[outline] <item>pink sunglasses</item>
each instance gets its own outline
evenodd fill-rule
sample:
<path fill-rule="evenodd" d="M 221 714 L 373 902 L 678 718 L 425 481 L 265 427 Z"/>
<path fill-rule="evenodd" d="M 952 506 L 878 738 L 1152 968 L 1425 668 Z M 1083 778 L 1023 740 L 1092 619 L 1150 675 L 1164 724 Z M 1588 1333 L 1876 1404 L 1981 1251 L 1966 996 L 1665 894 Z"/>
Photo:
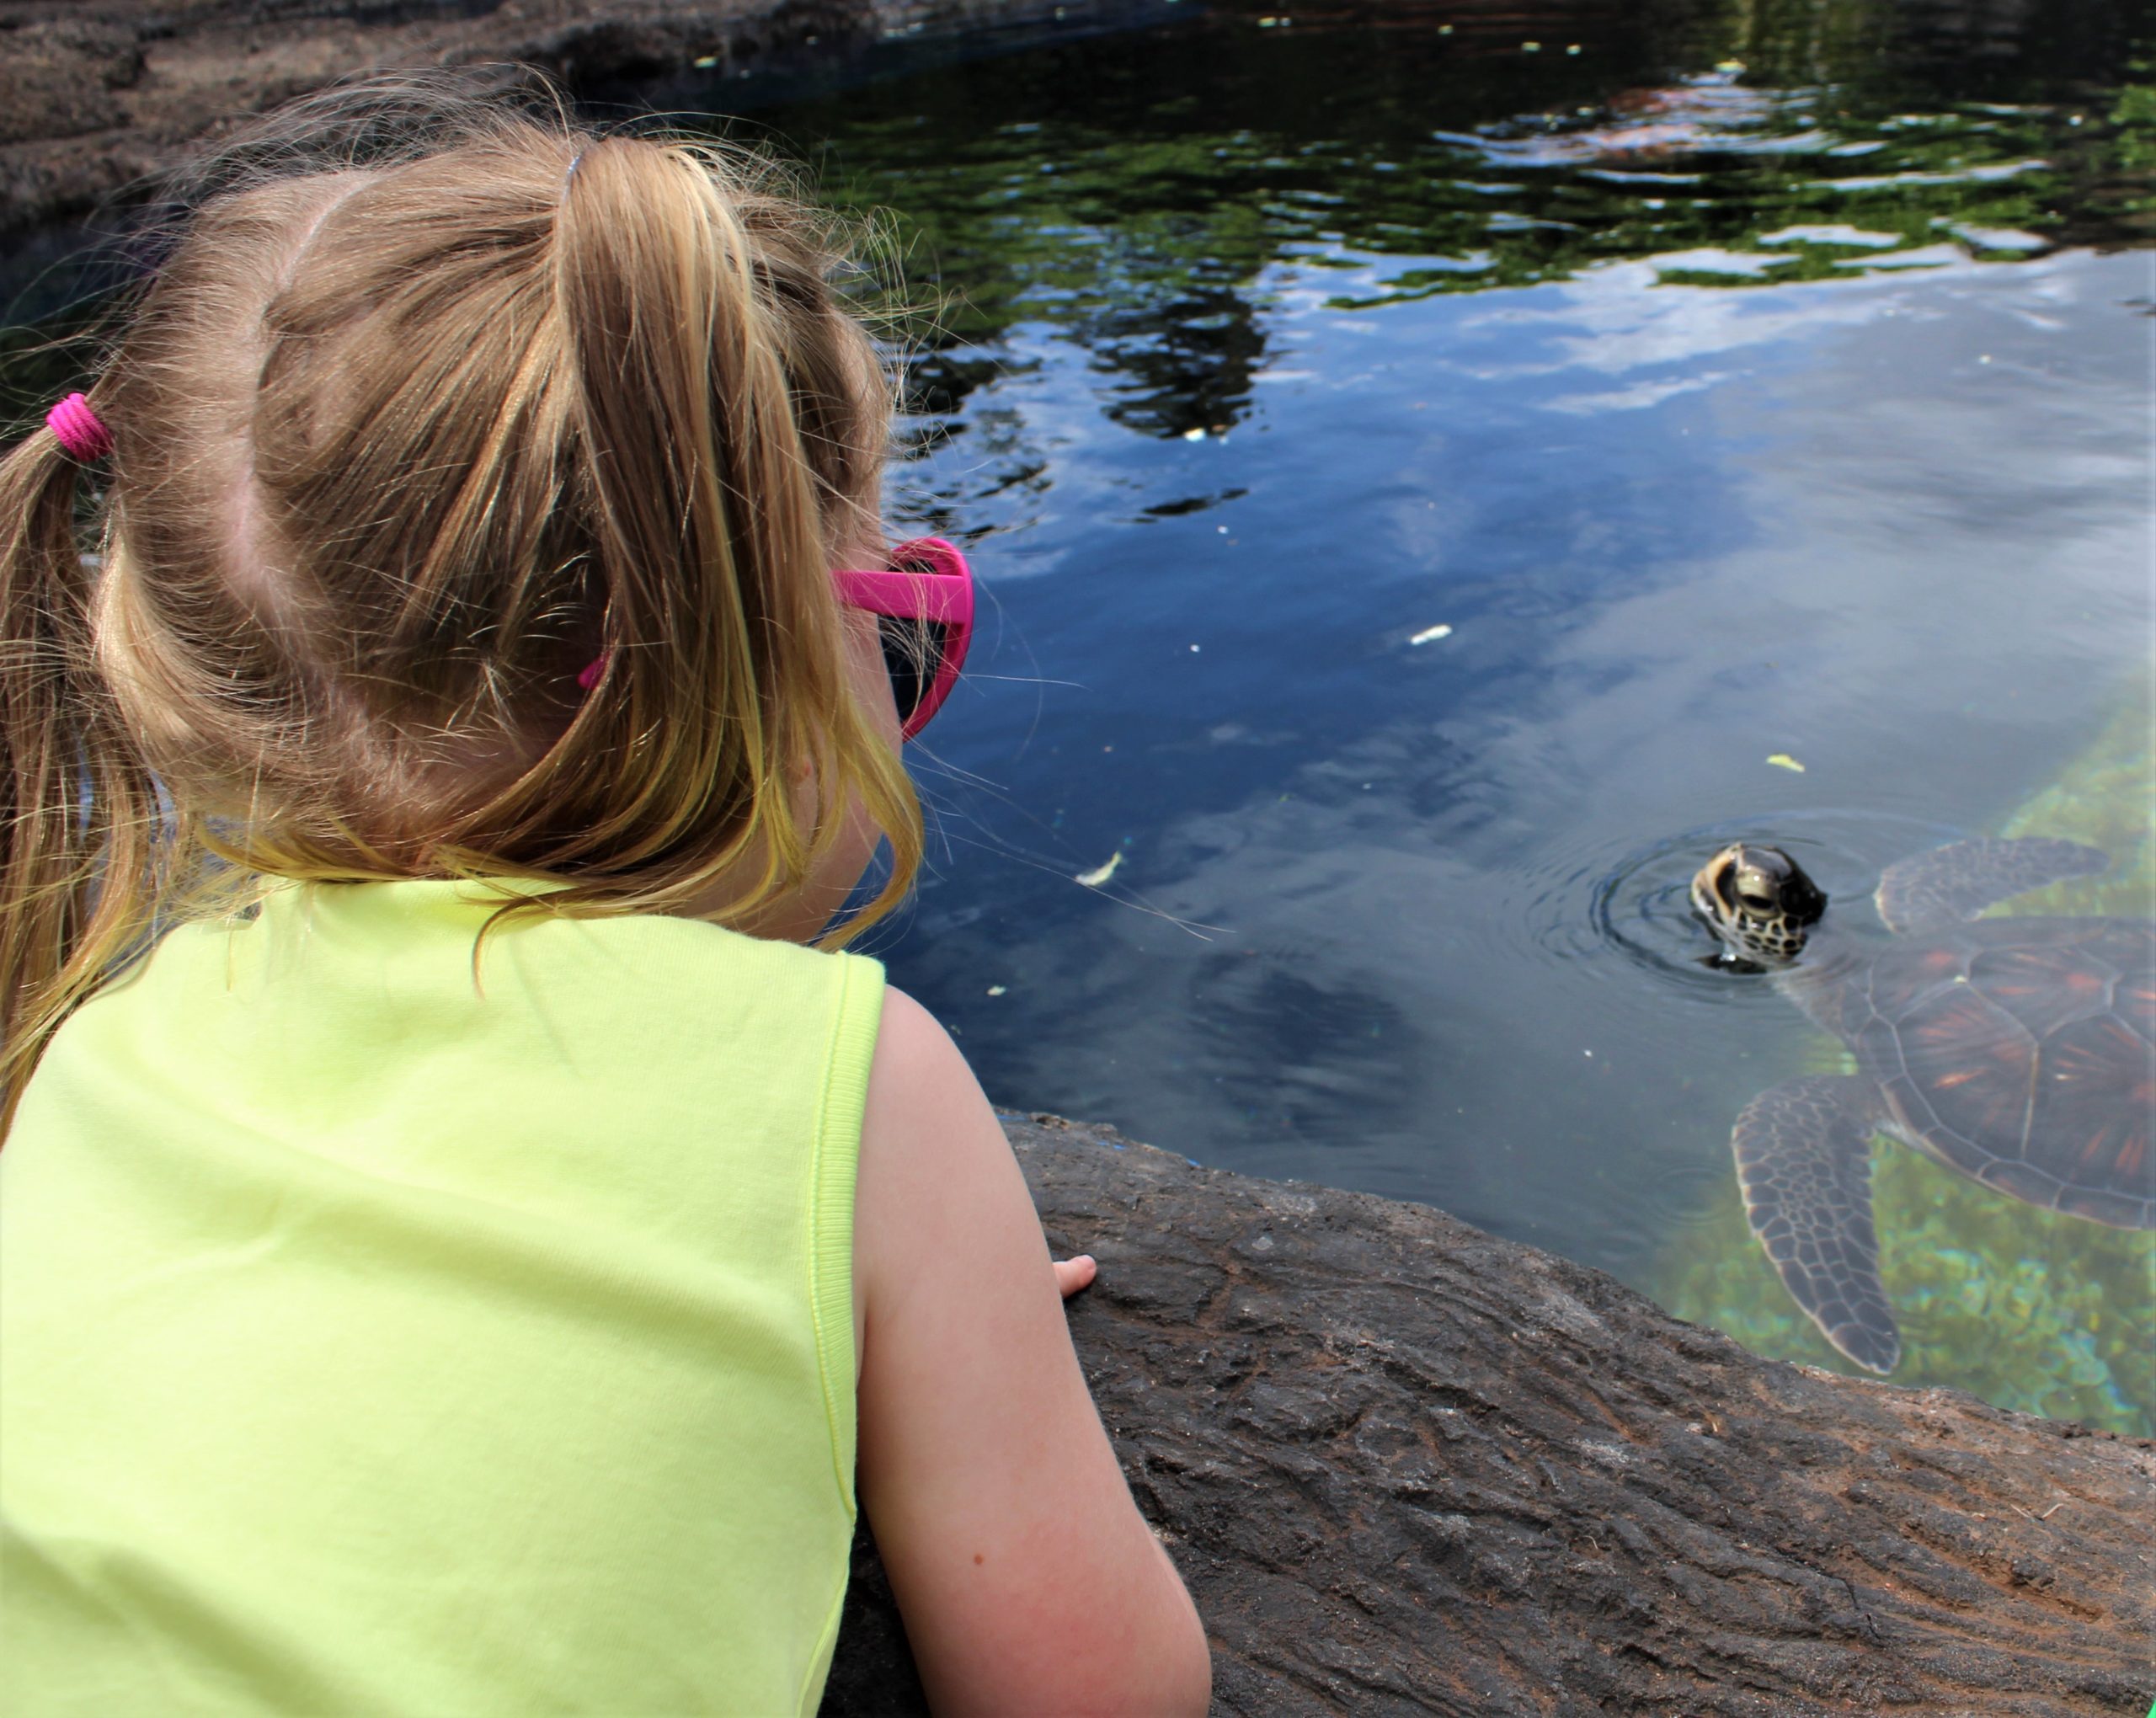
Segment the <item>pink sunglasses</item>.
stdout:
<path fill-rule="evenodd" d="M 832 575 L 841 601 L 878 616 L 880 643 L 905 739 L 916 736 L 942 706 L 958 680 L 969 643 L 974 613 L 974 584 L 969 563 L 956 546 L 940 537 L 921 537 L 898 545 L 892 550 L 889 570 L 837 570 Z"/>
<path fill-rule="evenodd" d="M 939 710 L 957 683 L 969 648 L 974 614 L 974 585 L 969 565 L 957 547 L 941 537 L 924 537 L 901 543 L 893 549 L 891 569 L 833 571 L 832 576 L 841 601 L 878 617 L 879 640 L 904 738 L 915 738 Z M 578 685 L 588 693 L 605 674 L 607 659 L 603 654 L 579 672 Z"/>

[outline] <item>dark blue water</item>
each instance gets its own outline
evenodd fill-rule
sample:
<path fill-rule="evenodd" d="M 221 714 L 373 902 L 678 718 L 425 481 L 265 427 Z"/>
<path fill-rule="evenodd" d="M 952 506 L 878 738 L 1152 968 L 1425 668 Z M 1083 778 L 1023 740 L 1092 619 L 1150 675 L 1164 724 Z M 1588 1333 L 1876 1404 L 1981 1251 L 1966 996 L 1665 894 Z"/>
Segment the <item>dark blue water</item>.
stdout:
<path fill-rule="evenodd" d="M 1681 892 L 1692 868 L 1730 834 L 1785 838 L 1857 915 L 1883 864 L 2000 824 L 2149 688 L 2149 105 L 2111 52 L 2073 35 L 1941 36 L 1940 10 L 1794 7 L 1774 39 L 1601 37 L 1586 23 L 1446 38 L 1440 13 L 1396 14 L 1392 29 L 1231 13 L 923 70 L 755 113 L 752 130 L 815 162 L 831 195 L 884 216 L 931 317 L 915 322 L 911 456 L 892 474 L 894 510 L 968 541 L 990 600 L 971 676 L 917 760 L 934 813 L 933 860 L 910 923 L 878 942 L 895 978 L 950 1023 L 998 1102 L 1104 1120 L 1209 1164 L 1417 1198 L 1656 1287 L 1729 1206 L 1731 1122 L 1752 1094 L 1820 1059 L 1821 1042 L 1774 993 L 1702 972 Z"/>
<path fill-rule="evenodd" d="M 1868 889 L 1865 867 L 1990 822 L 2049 778 L 2143 670 L 2148 638 L 2144 324 L 2121 307 L 2146 285 L 2147 256 L 2070 257 L 1732 294 L 1657 285 L 1646 264 L 1542 287 L 1344 313 L 1292 262 L 1265 281 L 1267 357 L 1241 423 L 1194 442 L 1137 435 L 1110 419 L 1090 355 L 1050 328 L 1014 330 L 1011 375 L 971 398 L 947 446 L 906 474 L 970 531 L 996 603 L 975 680 L 932 739 L 926 781 L 945 840 L 910 935 L 888 947 L 895 974 L 957 1025 L 991 1090 L 1006 1102 L 1102 1117 L 1209 1162 L 1429 1199 L 1481 1222 L 1612 1263 L 1653 1232 L 1673 1181 L 1726 1174 L 1719 1107 L 1694 1129 L 1670 1116 L 1672 1093 L 1753 1054 L 1748 1043 L 1704 1048 L 1598 940 L 1588 910 L 1595 882 L 1683 830 L 1786 830 L 1828 814 L 1851 862 L 1828 886 Z M 1070 880 L 1122 856 L 1101 891 Z"/>

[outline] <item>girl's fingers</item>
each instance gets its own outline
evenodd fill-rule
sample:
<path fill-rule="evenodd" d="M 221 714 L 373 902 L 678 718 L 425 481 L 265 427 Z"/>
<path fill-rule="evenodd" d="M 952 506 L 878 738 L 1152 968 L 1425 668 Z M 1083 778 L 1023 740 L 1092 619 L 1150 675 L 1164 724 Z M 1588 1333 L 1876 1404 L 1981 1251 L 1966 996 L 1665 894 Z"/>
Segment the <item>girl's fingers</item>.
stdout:
<path fill-rule="evenodd" d="M 1054 1266 L 1059 1293 L 1066 1300 L 1089 1286 L 1097 1275 L 1097 1262 L 1089 1255 L 1080 1255 L 1070 1260 L 1056 1262 Z"/>

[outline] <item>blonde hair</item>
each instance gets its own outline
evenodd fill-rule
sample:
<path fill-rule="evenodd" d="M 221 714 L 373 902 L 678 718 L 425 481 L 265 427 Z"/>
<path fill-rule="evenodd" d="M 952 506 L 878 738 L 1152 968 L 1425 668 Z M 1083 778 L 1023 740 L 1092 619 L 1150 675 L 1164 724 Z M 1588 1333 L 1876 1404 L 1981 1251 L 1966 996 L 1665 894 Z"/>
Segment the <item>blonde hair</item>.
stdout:
<path fill-rule="evenodd" d="M 724 883 L 723 922 L 747 922 L 799 888 L 857 803 L 893 846 L 889 880 L 835 942 L 889 912 L 910 887 L 921 853 L 920 810 L 905 774 L 851 693 L 830 568 L 878 534 L 877 489 L 891 407 L 876 352 L 834 283 L 846 251 L 769 168 L 693 141 L 596 134 L 558 117 L 406 83 L 317 97 L 237 139 L 208 171 L 155 276 L 120 322 L 88 397 L 115 440 L 102 495 L 83 496 L 78 465 L 42 430 L 0 462 L 0 974 L 2 1116 L 67 1013 L 170 919 L 204 910 L 222 875 L 325 881 L 501 875 L 559 883 L 531 909 L 574 914 L 698 910 Z"/>

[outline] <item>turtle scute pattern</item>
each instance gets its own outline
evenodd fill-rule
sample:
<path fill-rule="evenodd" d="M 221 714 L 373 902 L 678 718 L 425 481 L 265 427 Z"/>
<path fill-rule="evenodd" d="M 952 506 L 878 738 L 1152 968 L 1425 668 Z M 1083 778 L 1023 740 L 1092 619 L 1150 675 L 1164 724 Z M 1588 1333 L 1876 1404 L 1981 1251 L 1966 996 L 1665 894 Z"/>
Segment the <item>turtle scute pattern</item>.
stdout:
<path fill-rule="evenodd" d="M 1951 1166 L 2026 1202 L 2121 1228 L 2156 1228 L 2156 1154 L 2152 1154 L 2151 1116 L 2156 1113 L 2156 926 L 2130 920 L 2005 919 L 1979 920 L 1880 955 L 1865 984 L 1870 1017 L 1852 1023 L 1852 1043 L 1907 1130 Z"/>

